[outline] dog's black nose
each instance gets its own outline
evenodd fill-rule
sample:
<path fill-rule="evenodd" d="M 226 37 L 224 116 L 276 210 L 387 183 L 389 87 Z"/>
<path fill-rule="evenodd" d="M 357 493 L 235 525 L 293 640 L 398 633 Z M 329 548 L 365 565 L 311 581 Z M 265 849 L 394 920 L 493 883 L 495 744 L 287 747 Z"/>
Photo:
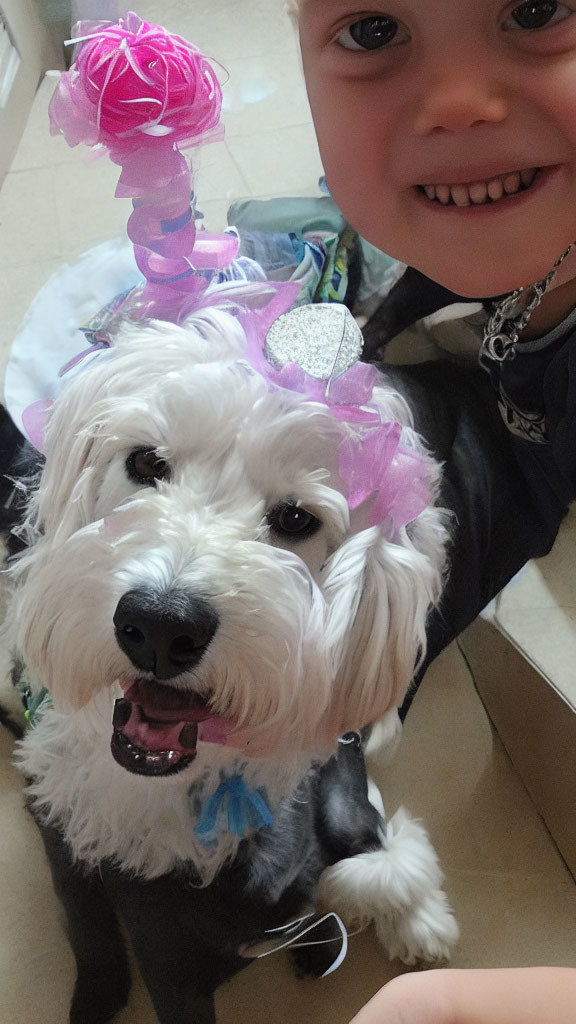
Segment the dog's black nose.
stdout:
<path fill-rule="evenodd" d="M 218 614 L 211 604 L 203 598 L 191 595 L 182 590 L 172 589 L 160 593 L 150 588 L 143 587 L 128 591 L 120 599 L 113 617 L 116 638 L 119 645 L 136 668 L 153 673 L 156 678 L 166 680 L 192 668 L 199 662 L 215 634 L 219 624 Z"/>

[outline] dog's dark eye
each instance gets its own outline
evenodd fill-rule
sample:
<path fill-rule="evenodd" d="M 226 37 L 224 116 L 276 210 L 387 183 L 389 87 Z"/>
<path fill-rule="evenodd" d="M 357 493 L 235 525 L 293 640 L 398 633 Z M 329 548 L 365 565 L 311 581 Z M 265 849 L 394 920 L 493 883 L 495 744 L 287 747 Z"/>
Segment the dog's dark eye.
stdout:
<path fill-rule="evenodd" d="M 154 449 L 135 449 L 128 457 L 126 461 L 126 470 L 130 479 L 139 484 L 153 484 L 157 480 L 166 479 L 169 475 L 169 467 L 166 461 L 160 457 Z"/>
<path fill-rule="evenodd" d="M 321 526 L 320 520 L 310 512 L 294 503 L 288 502 L 279 505 L 267 513 L 266 517 L 270 528 L 280 535 L 297 539 L 304 539 L 313 535 Z"/>

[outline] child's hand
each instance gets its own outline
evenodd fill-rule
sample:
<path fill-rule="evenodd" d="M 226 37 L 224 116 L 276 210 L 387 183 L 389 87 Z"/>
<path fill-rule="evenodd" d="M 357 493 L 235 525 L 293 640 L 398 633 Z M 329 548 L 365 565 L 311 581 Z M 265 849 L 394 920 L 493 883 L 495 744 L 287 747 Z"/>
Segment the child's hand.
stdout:
<path fill-rule="evenodd" d="M 400 976 L 380 990 L 355 1018 L 352 1024 L 545 1024 L 573 1024 L 576 1017 L 576 969 L 562 968 L 525 968 L 492 970 L 438 970 Z"/>

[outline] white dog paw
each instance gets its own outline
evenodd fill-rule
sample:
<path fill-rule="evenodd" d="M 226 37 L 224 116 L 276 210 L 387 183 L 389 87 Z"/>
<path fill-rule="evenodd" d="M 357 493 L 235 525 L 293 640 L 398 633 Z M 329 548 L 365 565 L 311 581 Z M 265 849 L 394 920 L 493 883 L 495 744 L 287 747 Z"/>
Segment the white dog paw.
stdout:
<path fill-rule="evenodd" d="M 337 912 L 349 928 L 356 930 L 363 928 L 373 921 L 380 941 L 392 959 L 397 958 L 410 965 L 417 962 L 436 963 L 449 959 L 451 948 L 458 939 L 459 930 L 446 896 L 442 889 L 443 876 L 436 853 L 423 826 L 401 807 L 389 823 L 383 848 L 339 861 L 324 872 L 320 880 L 317 894 L 318 902 L 323 909 Z"/>
<path fill-rule="evenodd" d="M 395 908 L 409 908 L 417 903 L 431 892 L 440 889 L 444 878 L 436 852 L 422 823 L 412 818 L 404 807 L 400 807 L 388 822 L 385 853 L 389 874 L 387 880 L 387 897 Z"/>
<path fill-rule="evenodd" d="M 375 922 L 378 938 L 392 959 L 398 958 L 407 965 L 413 965 L 421 961 L 431 965 L 449 961 L 452 948 L 459 939 L 459 928 L 445 894 L 442 890 L 435 890 L 428 894 L 404 915 L 398 915 Z"/>

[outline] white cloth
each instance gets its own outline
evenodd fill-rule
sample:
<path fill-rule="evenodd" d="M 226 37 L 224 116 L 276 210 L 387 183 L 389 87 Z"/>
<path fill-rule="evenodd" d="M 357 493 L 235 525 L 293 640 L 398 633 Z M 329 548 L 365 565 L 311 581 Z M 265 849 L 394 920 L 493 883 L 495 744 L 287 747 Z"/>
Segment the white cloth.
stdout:
<path fill-rule="evenodd" d="M 82 255 L 74 266 L 66 264 L 53 274 L 34 299 L 14 340 L 6 371 L 4 389 L 4 403 L 17 427 L 28 437 L 22 417 L 25 410 L 37 403 L 56 398 L 62 384 L 59 371 L 79 354 L 89 348 L 89 342 L 79 329 L 117 295 L 143 281 L 134 259 L 132 243 L 126 238 L 118 238 L 100 245 Z"/>

